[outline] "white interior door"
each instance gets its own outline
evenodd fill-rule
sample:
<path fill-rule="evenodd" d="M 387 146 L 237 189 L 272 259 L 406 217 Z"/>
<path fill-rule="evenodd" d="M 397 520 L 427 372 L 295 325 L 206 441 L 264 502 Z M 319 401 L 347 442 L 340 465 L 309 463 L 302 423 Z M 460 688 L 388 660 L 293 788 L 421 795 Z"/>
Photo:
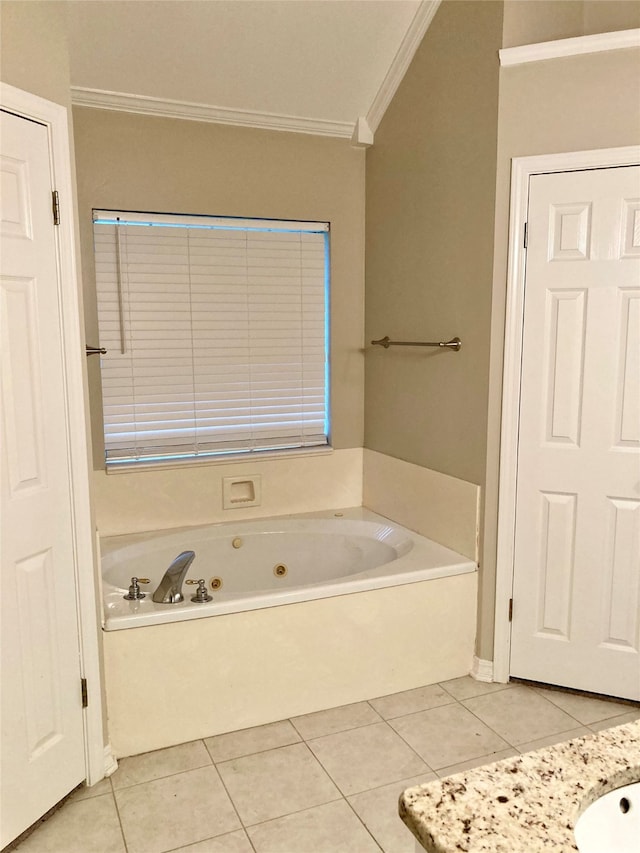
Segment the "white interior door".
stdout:
<path fill-rule="evenodd" d="M 81 689 L 69 438 L 62 342 L 63 338 L 58 265 L 51 201 L 52 186 L 48 130 L 44 126 L 2 111 L 0 115 L 1 144 L 1 277 L 0 300 L 1 340 L 1 549 L 1 777 L 0 847 L 6 845 L 86 777 Z"/>
<path fill-rule="evenodd" d="M 532 176 L 530 182 L 518 456 L 513 601 L 510 672 L 514 676 L 632 699 L 640 699 L 640 167 L 621 167 Z"/>

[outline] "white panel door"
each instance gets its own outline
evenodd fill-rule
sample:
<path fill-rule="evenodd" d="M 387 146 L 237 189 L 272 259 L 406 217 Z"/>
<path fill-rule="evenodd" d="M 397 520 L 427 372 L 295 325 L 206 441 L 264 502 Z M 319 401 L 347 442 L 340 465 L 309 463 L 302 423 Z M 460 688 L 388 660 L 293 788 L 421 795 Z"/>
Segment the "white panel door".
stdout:
<path fill-rule="evenodd" d="M 622 167 L 532 176 L 530 182 L 517 483 L 513 607 L 510 675 L 636 700 L 640 698 L 640 167 Z"/>
<path fill-rule="evenodd" d="M 51 180 L 48 132 L 44 126 L 2 111 L 0 115 L 1 148 L 0 157 L 1 190 L 0 203 L 1 271 L 0 280 L 1 388 L 0 447 L 1 479 L 1 658 L 2 672 L 1 721 L 1 846 L 5 845 L 36 820 L 85 778 L 85 764 L 70 479 L 70 466 L 56 244 L 51 205 Z"/>

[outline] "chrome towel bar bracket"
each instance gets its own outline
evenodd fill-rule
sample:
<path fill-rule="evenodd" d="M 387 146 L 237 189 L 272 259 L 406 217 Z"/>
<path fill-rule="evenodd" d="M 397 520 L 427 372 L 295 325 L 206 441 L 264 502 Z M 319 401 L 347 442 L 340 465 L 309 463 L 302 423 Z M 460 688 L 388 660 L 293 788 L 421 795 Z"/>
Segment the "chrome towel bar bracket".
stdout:
<path fill-rule="evenodd" d="M 371 345 L 378 345 L 388 349 L 391 346 L 433 347 L 446 348 L 456 351 L 460 350 L 462 343 L 459 337 L 455 337 L 448 341 L 432 342 L 414 342 L 392 341 L 387 335 L 381 339 L 371 341 Z"/>

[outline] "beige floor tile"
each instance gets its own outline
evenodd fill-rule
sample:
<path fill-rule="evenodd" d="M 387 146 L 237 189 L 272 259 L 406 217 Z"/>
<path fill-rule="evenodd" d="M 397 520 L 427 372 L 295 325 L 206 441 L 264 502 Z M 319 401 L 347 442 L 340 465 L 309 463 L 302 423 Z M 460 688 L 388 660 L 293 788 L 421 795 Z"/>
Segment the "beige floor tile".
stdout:
<path fill-rule="evenodd" d="M 577 720 L 580 724 L 587 725 L 621 715 L 632 710 L 631 706 L 618 702 L 548 689 L 538 688 L 537 691 L 547 699 Z"/>
<path fill-rule="evenodd" d="M 50 817 L 16 848 L 16 853 L 125 853 L 125 845 L 112 793 L 81 801 L 68 803 Z"/>
<path fill-rule="evenodd" d="M 469 698 L 499 691 L 513 686 L 514 685 L 496 682 L 482 682 L 475 679 L 470 676 L 465 676 L 439 683 L 440 685 L 458 701 Z"/>
<path fill-rule="evenodd" d="M 309 714 L 295 717 L 290 719 L 302 737 L 307 740 L 379 722 L 380 718 L 367 702 L 361 702 Z"/>
<path fill-rule="evenodd" d="M 415 849 L 415 838 L 398 815 L 398 800 L 401 793 L 407 788 L 437 779 L 435 772 L 421 775 L 347 797 L 348 801 L 385 853 L 412 853 Z"/>
<path fill-rule="evenodd" d="M 372 706 L 385 720 L 452 703 L 454 700 L 451 695 L 438 684 L 434 684 L 370 700 Z"/>
<path fill-rule="evenodd" d="M 308 745 L 344 794 L 353 794 L 422 773 L 428 773 L 430 769 L 385 722 L 376 724 L 311 740 Z"/>
<path fill-rule="evenodd" d="M 596 732 L 619 725 L 634 721 L 640 718 L 640 709 L 636 710 L 633 710 L 625 714 L 589 725 L 588 727 L 592 732 Z"/>
<path fill-rule="evenodd" d="M 253 848 L 244 830 L 240 830 L 223 835 L 187 846 L 174 849 L 169 853 L 253 853 Z"/>
<path fill-rule="evenodd" d="M 519 757 L 520 753 L 517 748 L 509 748 L 450 766 L 442 768 L 437 771 L 438 777 L 443 778 L 463 772 L 508 758 Z"/>
<path fill-rule="evenodd" d="M 241 824 L 225 791 L 215 768 L 211 765 L 116 791 L 115 795 L 129 853 L 162 853 L 241 828 Z"/>
<path fill-rule="evenodd" d="M 340 798 L 340 793 L 327 774 L 305 744 L 300 743 L 219 763 L 218 768 L 227 790 L 245 825 L 258 823 L 328 802 Z"/>
<path fill-rule="evenodd" d="M 349 806 L 343 799 L 257 825 L 247 830 L 257 853 L 379 853 L 379 847 L 375 842 Z"/>
<path fill-rule="evenodd" d="M 550 746 L 592 733 L 588 728 L 581 726 L 568 731 L 552 735 L 532 741 L 519 744 L 517 748 L 520 753 L 524 753 Z"/>
<path fill-rule="evenodd" d="M 138 784 L 151 781 L 211 764 L 211 759 L 202 741 L 198 740 L 135 756 L 120 759 L 118 763 L 118 769 L 111 777 L 114 791 Z"/>
<path fill-rule="evenodd" d="M 105 794 L 111 794 L 112 790 L 110 778 L 106 778 L 91 787 L 84 786 L 72 793 L 69 799 L 69 802 L 76 802 Z"/>
<path fill-rule="evenodd" d="M 470 710 L 510 744 L 515 746 L 575 728 L 575 720 L 535 690 L 524 686 L 515 686 L 509 689 L 463 701 L 463 705 Z"/>
<path fill-rule="evenodd" d="M 428 710 L 389 721 L 389 725 L 395 729 L 431 767 L 435 770 L 492 753 L 506 748 L 510 745 L 501 738 L 461 705 L 454 704 Z"/>
<path fill-rule="evenodd" d="M 285 720 L 212 737 L 204 740 L 205 744 L 214 762 L 220 762 L 300 742 L 301 738 L 289 721 Z"/>

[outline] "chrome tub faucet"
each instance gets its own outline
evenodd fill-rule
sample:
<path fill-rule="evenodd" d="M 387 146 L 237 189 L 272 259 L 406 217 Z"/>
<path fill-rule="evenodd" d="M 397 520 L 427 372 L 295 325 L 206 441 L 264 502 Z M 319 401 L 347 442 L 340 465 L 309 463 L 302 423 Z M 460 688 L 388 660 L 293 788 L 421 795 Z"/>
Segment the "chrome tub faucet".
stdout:
<path fill-rule="evenodd" d="M 182 585 L 188 570 L 196 555 L 194 551 L 184 551 L 175 558 L 167 569 L 160 583 L 152 596 L 152 600 L 157 603 L 178 603 L 183 601 L 184 597 L 182 593 Z"/>

